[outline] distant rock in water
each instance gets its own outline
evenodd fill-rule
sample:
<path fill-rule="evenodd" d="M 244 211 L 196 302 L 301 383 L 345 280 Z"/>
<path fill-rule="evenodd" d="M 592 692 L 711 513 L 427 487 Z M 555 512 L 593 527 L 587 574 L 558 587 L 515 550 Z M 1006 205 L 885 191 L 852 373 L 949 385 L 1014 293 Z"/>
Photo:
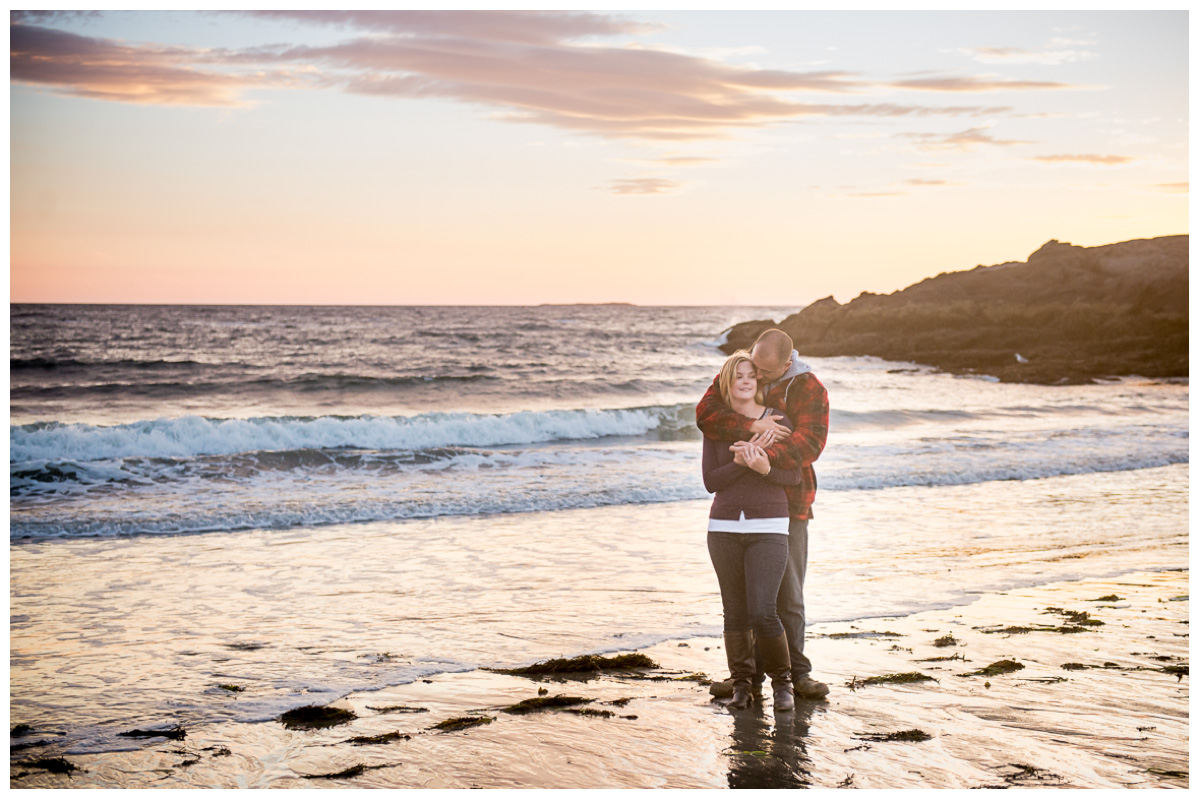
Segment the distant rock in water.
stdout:
<path fill-rule="evenodd" d="M 1152 378 L 1188 376 L 1188 235 L 1177 235 L 1087 248 L 1050 240 L 1023 262 L 1013 262 L 938 275 L 886 296 L 865 292 L 844 306 L 829 296 L 778 322 L 760 319 L 731 327 L 721 348 L 726 353 L 751 346 L 760 331 L 777 326 L 789 334 L 801 354 L 813 356 L 869 356 L 928 364 L 958 374 L 989 374 L 1005 382 L 1054 383 L 1088 383 L 1094 378 L 1136 374 Z"/>

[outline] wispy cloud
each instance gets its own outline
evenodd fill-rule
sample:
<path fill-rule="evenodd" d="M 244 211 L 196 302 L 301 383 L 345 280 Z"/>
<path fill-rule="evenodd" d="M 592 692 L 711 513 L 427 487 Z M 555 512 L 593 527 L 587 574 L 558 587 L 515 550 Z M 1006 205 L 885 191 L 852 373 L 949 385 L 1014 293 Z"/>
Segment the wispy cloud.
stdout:
<path fill-rule="evenodd" d="M 234 106 L 242 104 L 239 95 L 241 90 L 264 82 L 264 75 L 235 75 L 188 66 L 197 53 L 184 48 L 135 47 L 103 39 L 87 37 L 39 26 L 16 24 L 10 26 L 10 75 L 12 81 L 51 87 L 64 94 L 93 99 L 143 104 L 206 106 Z"/>
<path fill-rule="evenodd" d="M 848 193 L 845 195 L 851 197 L 874 198 L 883 198 L 908 196 L 909 192 L 895 191 L 877 191 L 873 192 L 864 192 Z"/>
<path fill-rule="evenodd" d="M 1037 64 L 1050 66 L 1093 59 L 1098 56 L 1094 51 L 1070 48 L 1070 45 L 1079 43 L 1063 40 L 1053 40 L 1047 48 L 1039 50 L 1032 50 L 1023 48 L 995 46 L 967 48 L 959 48 L 956 52 L 963 54 L 980 63 L 1001 64 Z"/>
<path fill-rule="evenodd" d="M 1008 79 L 991 76 L 941 76 L 935 77 L 906 79 L 887 83 L 889 87 L 901 89 L 934 92 L 956 92 L 961 93 L 980 92 L 1053 90 L 1085 88 L 1060 82 Z"/>
<path fill-rule="evenodd" d="M 1084 163 L 1098 165 L 1119 165 L 1129 163 L 1137 159 L 1129 156 L 1090 154 L 1059 154 L 1057 155 L 1037 156 L 1032 159 L 1044 163 Z"/>
<path fill-rule="evenodd" d="M 654 162 L 677 167 L 696 166 L 713 163 L 718 163 L 719 159 L 709 157 L 687 156 L 667 156 L 655 159 Z"/>
<path fill-rule="evenodd" d="M 1177 194 L 1185 194 L 1189 193 L 1189 182 L 1178 182 L 1176 183 L 1160 183 L 1151 185 L 1152 189 L 1162 192 Z"/>
<path fill-rule="evenodd" d="M 836 70 L 798 71 L 744 67 L 692 55 L 627 45 L 603 46 L 592 39 L 641 33 L 646 27 L 613 15 L 576 12 L 336 11 L 233 12 L 305 24 L 348 28 L 354 38 L 325 47 L 281 45 L 239 49 L 205 49 L 132 44 L 82 36 L 15 20 L 10 29 L 12 80 L 64 94 L 118 102 L 226 106 L 244 104 L 247 89 L 290 87 L 324 88 L 394 98 L 443 98 L 493 109 L 495 119 L 537 124 L 601 137 L 677 141 L 729 138 L 737 133 L 813 117 L 910 117 L 995 115 L 1012 110 L 1006 106 L 932 106 L 885 103 L 815 103 L 795 95 L 848 95 L 874 87 L 854 73 Z"/>
<path fill-rule="evenodd" d="M 408 36 L 444 37 L 529 44 L 555 44 L 587 37 L 603 37 L 649 33 L 663 26 L 635 22 L 618 16 L 585 12 L 487 10 L 483 11 L 447 10 L 349 10 L 341 11 L 319 10 L 263 10 L 255 11 L 225 12 L 278 20 L 290 20 L 302 23 Z"/>
<path fill-rule="evenodd" d="M 631 179 L 622 179 L 611 181 L 603 187 L 606 191 L 619 195 L 643 195 L 666 194 L 674 193 L 684 186 L 682 182 L 661 178 L 635 178 Z"/>
<path fill-rule="evenodd" d="M 968 150 L 977 145 L 1000 146 L 1009 146 L 1030 144 L 1034 142 L 1023 140 L 1012 140 L 996 138 L 987 133 L 988 127 L 975 127 L 966 130 L 948 134 L 910 133 L 896 134 L 900 137 L 912 139 L 918 142 L 919 146 L 926 149 L 951 149 Z"/>
<path fill-rule="evenodd" d="M 964 184 L 938 179 L 907 179 L 903 183 L 914 186 L 938 187 L 945 186 L 960 186 Z"/>

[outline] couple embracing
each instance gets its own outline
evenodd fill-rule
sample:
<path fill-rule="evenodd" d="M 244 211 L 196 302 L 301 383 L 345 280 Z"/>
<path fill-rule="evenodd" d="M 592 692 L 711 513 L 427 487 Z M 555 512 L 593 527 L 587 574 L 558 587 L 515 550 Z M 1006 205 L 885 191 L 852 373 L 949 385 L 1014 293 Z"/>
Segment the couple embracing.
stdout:
<path fill-rule="evenodd" d="M 771 677 L 775 712 L 793 710 L 795 696 L 818 700 L 828 694 L 828 687 L 810 676 L 812 665 L 803 653 L 804 621 L 803 584 L 807 565 L 808 523 L 817 485 L 812 465 L 825 447 L 828 425 L 827 390 L 800 359 L 787 333 L 773 328 L 761 334 L 751 350 L 732 354 L 696 409 L 698 426 L 704 434 L 703 465 L 705 487 L 715 495 L 709 517 L 708 546 L 721 590 L 724 618 L 724 638 L 731 679 L 711 686 L 714 696 L 732 696 L 727 708 L 746 709 L 760 693 L 765 674 Z"/>

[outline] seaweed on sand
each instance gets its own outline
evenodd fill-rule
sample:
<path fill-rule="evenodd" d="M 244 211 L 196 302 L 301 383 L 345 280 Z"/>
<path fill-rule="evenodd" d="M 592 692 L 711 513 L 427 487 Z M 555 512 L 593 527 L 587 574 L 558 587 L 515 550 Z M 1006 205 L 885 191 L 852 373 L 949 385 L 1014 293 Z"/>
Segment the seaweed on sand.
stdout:
<path fill-rule="evenodd" d="M 245 691 L 245 687 L 240 686 L 233 684 L 221 684 L 218 688 L 234 693 L 240 693 Z"/>
<path fill-rule="evenodd" d="M 309 705 L 287 711 L 278 718 L 287 729 L 314 729 L 325 728 L 347 723 L 358 718 L 354 712 L 346 709 L 324 706 Z"/>
<path fill-rule="evenodd" d="M 952 634 L 947 634 L 940 637 L 933 642 L 933 645 L 940 648 L 953 646 L 958 644 L 958 642 Z"/>
<path fill-rule="evenodd" d="M 486 716 L 480 717 L 472 717 L 468 716 L 448 719 L 434 725 L 430 729 L 446 732 L 455 731 L 477 726 L 489 724 L 495 721 L 495 718 Z"/>
<path fill-rule="evenodd" d="M 309 775 L 305 774 L 300 776 L 307 779 L 340 779 L 356 777 L 360 775 L 367 770 L 383 769 L 399 765 L 393 764 L 387 764 L 371 766 L 359 764 L 337 773 Z"/>
<path fill-rule="evenodd" d="M 400 705 L 395 706 L 375 707 L 367 706 L 367 709 L 381 713 L 426 713 L 430 709 L 423 707 L 412 707 Z"/>
<path fill-rule="evenodd" d="M 407 734 L 402 734 L 397 731 L 376 736 L 364 736 L 354 737 L 348 740 L 347 743 L 357 746 L 376 744 L 386 744 L 402 740 L 410 740 L 411 736 Z"/>
<path fill-rule="evenodd" d="M 902 634 L 890 631 L 858 631 L 854 632 L 838 632 L 825 635 L 831 639 L 852 639 L 875 638 L 902 638 Z"/>
<path fill-rule="evenodd" d="M 581 709 L 569 708 L 565 710 L 570 713 L 582 716 L 609 718 L 616 716 L 612 711 L 584 708 Z"/>
<path fill-rule="evenodd" d="M 918 729 L 910 729 L 889 733 L 878 733 L 874 734 L 866 733 L 861 733 L 855 734 L 856 738 L 874 742 L 922 742 L 927 741 L 933 738 L 931 735 Z"/>
<path fill-rule="evenodd" d="M 508 669 L 495 669 L 490 671 L 504 674 L 530 676 L 581 673 L 595 673 L 599 672 L 644 669 L 657 669 L 661 666 L 640 652 L 612 657 L 606 657 L 594 655 L 586 655 L 568 659 L 553 659 L 543 662 L 539 662 L 527 667 Z"/>
<path fill-rule="evenodd" d="M 550 696 L 542 696 L 526 699 L 502 709 L 505 713 L 516 714 L 526 714 L 550 709 L 581 705 L 594 702 L 594 698 L 560 695 Z"/>
<path fill-rule="evenodd" d="M 1162 671 L 1168 674 L 1176 676 L 1177 681 L 1181 681 L 1182 677 L 1189 675 L 1189 665 L 1184 664 L 1182 665 L 1170 665 L 1162 667 Z"/>
<path fill-rule="evenodd" d="M 1058 607 L 1047 607 L 1043 613 L 1048 614 L 1057 614 L 1063 617 L 1068 626 L 1086 626 L 1095 627 L 1105 625 L 1102 621 L 1092 618 L 1088 612 L 1084 611 L 1074 611 L 1065 609 Z"/>
<path fill-rule="evenodd" d="M 1115 594 L 1112 594 L 1092 599 L 1090 602 L 1117 602 L 1123 599 Z"/>
<path fill-rule="evenodd" d="M 59 757 L 45 758 L 21 762 L 17 766 L 39 769 L 43 769 L 54 774 L 69 774 L 75 771 L 82 771 L 80 768 L 63 758 Z"/>
<path fill-rule="evenodd" d="M 184 740 L 186 737 L 186 732 L 184 728 L 178 726 L 167 730 L 143 730 L 137 729 L 119 733 L 118 736 L 129 738 L 146 738 L 163 737 L 172 740 Z"/>
<path fill-rule="evenodd" d="M 1024 669 L 1024 665 L 1018 662 L 1009 660 L 1002 660 L 993 663 L 981 669 L 968 673 L 960 674 L 959 677 L 985 676 L 990 677 L 1000 675 L 1007 674 Z"/>
<path fill-rule="evenodd" d="M 950 656 L 935 657 L 917 660 L 921 663 L 927 663 L 951 661 L 968 661 L 962 654 L 956 653 Z"/>
<path fill-rule="evenodd" d="M 10 734 L 11 737 L 18 737 L 25 736 L 32 733 L 33 729 L 30 725 L 22 723 L 16 725 L 11 729 Z"/>
<path fill-rule="evenodd" d="M 862 686 L 894 683 L 895 684 L 907 684 L 928 681 L 936 681 L 933 677 L 916 672 L 909 672 L 905 673 L 898 673 L 875 676 L 863 679 L 853 678 L 847 683 L 848 688 L 854 690 Z"/>

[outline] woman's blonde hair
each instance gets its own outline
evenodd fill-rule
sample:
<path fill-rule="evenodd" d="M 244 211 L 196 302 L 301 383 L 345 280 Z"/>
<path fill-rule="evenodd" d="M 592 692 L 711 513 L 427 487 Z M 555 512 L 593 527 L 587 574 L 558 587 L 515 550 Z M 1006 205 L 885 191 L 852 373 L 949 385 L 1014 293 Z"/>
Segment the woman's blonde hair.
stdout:
<path fill-rule="evenodd" d="M 732 408 L 731 395 L 730 390 L 735 379 L 738 366 L 743 362 L 749 362 L 753 366 L 749 352 L 745 350 L 739 350 L 731 354 L 724 363 L 719 373 L 718 384 L 720 392 L 726 406 Z M 756 386 L 755 401 L 761 405 L 764 401 L 761 386 Z"/>

